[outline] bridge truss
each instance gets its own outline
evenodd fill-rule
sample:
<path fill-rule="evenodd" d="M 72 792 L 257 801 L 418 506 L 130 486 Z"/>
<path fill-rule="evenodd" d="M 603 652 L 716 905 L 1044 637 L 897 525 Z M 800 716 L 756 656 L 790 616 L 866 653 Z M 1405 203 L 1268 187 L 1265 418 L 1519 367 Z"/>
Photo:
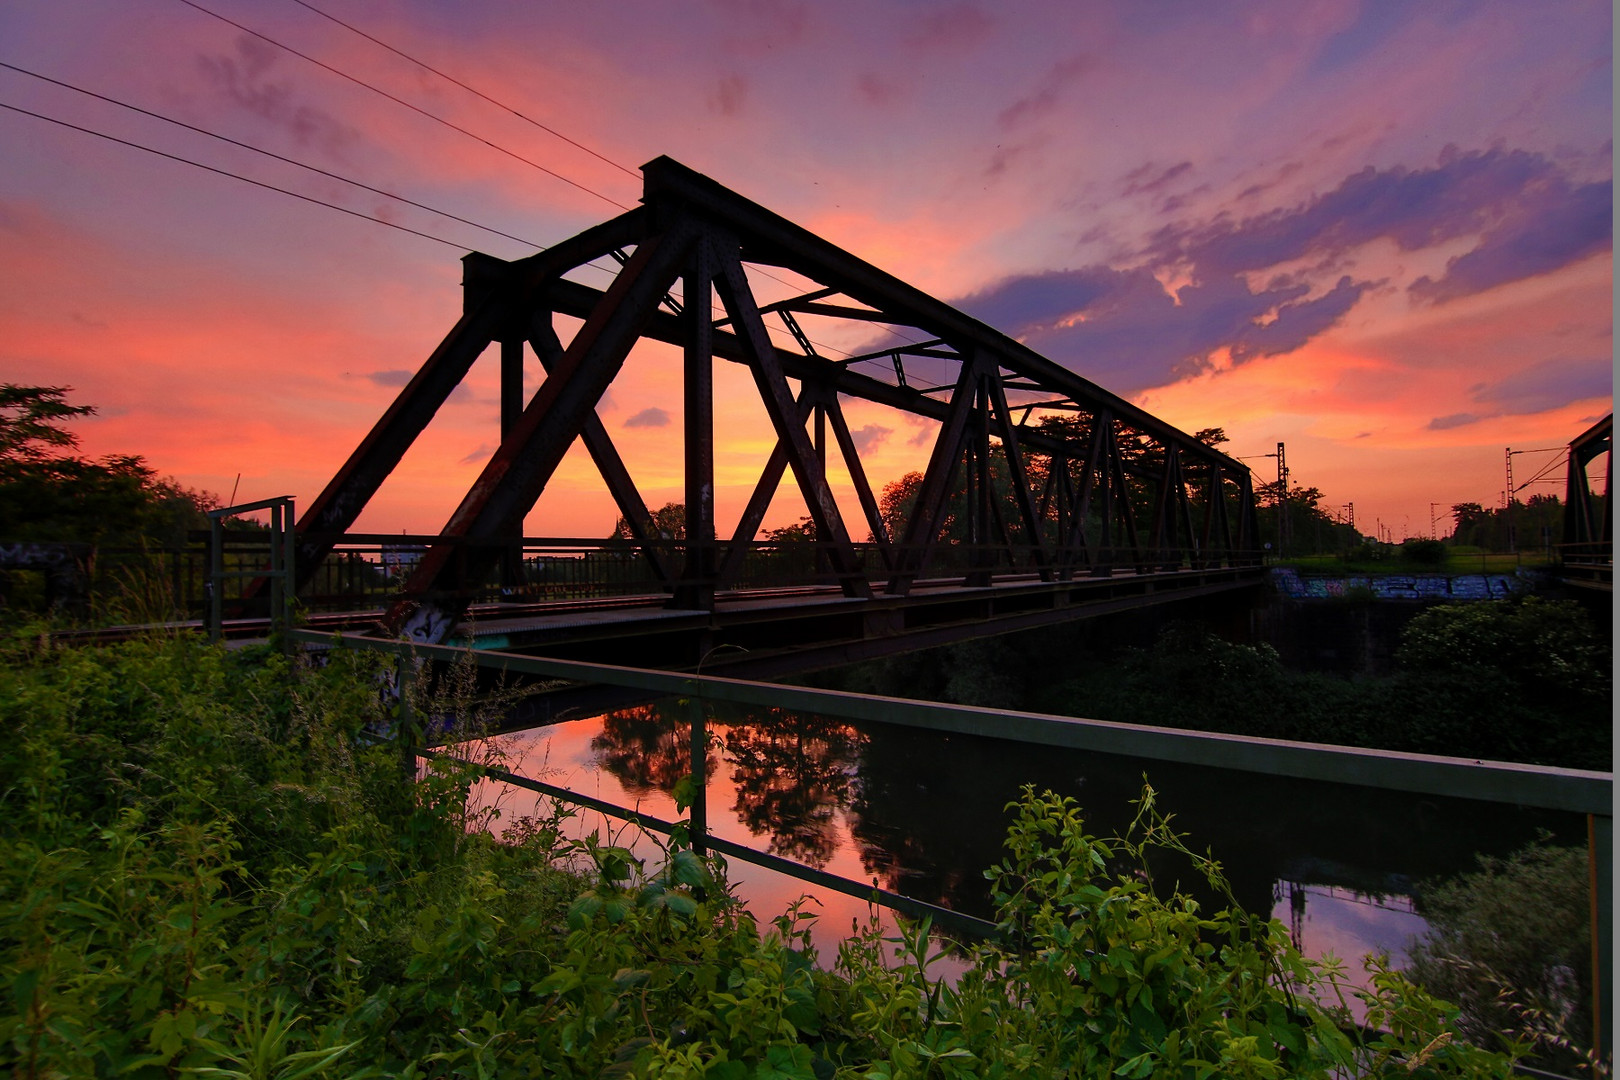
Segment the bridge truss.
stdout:
<path fill-rule="evenodd" d="M 1613 465 L 1613 417 L 1612 413 L 1571 441 L 1568 450 L 1564 528 L 1560 554 L 1565 579 L 1571 583 L 1612 588 L 1612 534 L 1613 506 L 1611 496 Z M 1607 455 L 1602 499 L 1594 496 L 1589 471 L 1592 462 L 1601 455 Z"/>
<path fill-rule="evenodd" d="M 486 347 L 500 343 L 501 443 L 438 536 L 426 546 L 387 617 L 388 629 L 421 642 L 443 641 L 488 582 L 512 574 L 524 522 L 575 440 L 582 441 L 628 526 L 634 551 L 674 609 L 713 610 L 717 593 L 734 588 L 777 489 L 789 474 L 808 509 L 821 578 L 850 598 L 904 598 L 931 574 L 982 587 L 1012 575 L 1054 583 L 1124 572 L 1146 575 L 1258 565 L 1255 500 L 1248 467 L 1012 339 L 671 159 L 646 164 L 642 205 L 533 256 L 509 263 L 477 252 L 464 257 L 464 314 L 299 521 L 296 565 L 301 583 L 313 575 Z M 683 353 L 685 522 L 682 543 L 662 538 L 597 408 L 635 345 L 645 338 L 677 346 Z M 714 360 L 746 366 L 777 439 L 729 542 L 716 538 Z M 896 536 L 874 490 L 841 403 L 855 398 L 937 423 L 931 454 Z M 828 357 L 811 337 L 832 323 L 863 325 L 879 343 L 853 356 Z M 835 446 L 862 512 L 854 530 L 829 485 L 829 447 Z M 601 291 L 568 276 L 605 257 L 618 264 L 613 282 Z M 525 403 L 524 350 L 536 355 L 547 376 Z M 792 278 L 791 296 L 762 303 L 756 293 L 763 277 L 774 287 Z M 772 342 L 768 320 L 792 337 L 793 348 Z M 557 317 L 583 321 L 564 342 Z"/>

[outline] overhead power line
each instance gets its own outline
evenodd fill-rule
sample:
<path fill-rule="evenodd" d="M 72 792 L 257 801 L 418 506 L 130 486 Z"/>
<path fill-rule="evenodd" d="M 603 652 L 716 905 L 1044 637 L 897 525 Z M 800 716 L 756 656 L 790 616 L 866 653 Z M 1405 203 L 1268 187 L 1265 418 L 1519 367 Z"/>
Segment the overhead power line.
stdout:
<path fill-rule="evenodd" d="M 0 60 L 0 67 L 28 76 L 122 108 L 232 145 L 275 160 L 298 167 L 361 189 L 541 250 L 548 246 L 480 223 L 311 164 L 281 155 L 201 127 L 6 62 Z"/>
<path fill-rule="evenodd" d="M 184 4 L 359 86 L 581 190 L 623 210 L 629 210 L 629 206 L 566 176 L 342 70 L 216 12 L 193 0 L 179 0 Z M 506 111 L 513 114 L 638 179 L 638 173 L 545 125 L 522 114 L 512 107 L 302 0 L 293 0 L 305 8 L 386 49 Z M 888 325 L 886 332 L 909 343 L 916 343 L 910 336 Z M 758 273 L 785 286 L 790 282 L 760 267 Z M 826 346 L 811 339 L 813 344 L 845 356 L 850 355 L 847 351 Z M 598 270 L 609 269 L 592 264 Z"/>
<path fill-rule="evenodd" d="M 323 207 L 352 217 L 436 242 L 463 251 L 468 250 L 465 244 L 377 217 L 312 196 L 146 145 L 141 143 L 4 102 L 0 102 L 0 108 L 160 157 L 294 198 L 303 202 Z M 611 274 L 615 271 L 592 262 L 584 265 Z"/>
<path fill-rule="evenodd" d="M 241 31 L 317 66 L 345 80 L 362 87 L 416 113 L 614 206 L 622 210 L 630 210 L 629 206 L 607 195 L 481 136 L 448 120 L 361 79 L 216 12 L 192 0 L 180 0 L 180 2 Z"/>
<path fill-rule="evenodd" d="M 598 159 L 639 181 L 641 177 L 638 172 L 565 135 L 553 128 L 528 116 L 514 107 L 479 90 L 463 81 L 323 10 L 304 0 L 293 0 L 297 4 L 441 78 Z"/>
<path fill-rule="evenodd" d="M 311 196 L 135 142 L 0 101 L 0 108 L 39 119 L 50 123 L 204 170 L 340 212 L 344 214 L 428 239 L 464 251 L 465 245 Z"/>

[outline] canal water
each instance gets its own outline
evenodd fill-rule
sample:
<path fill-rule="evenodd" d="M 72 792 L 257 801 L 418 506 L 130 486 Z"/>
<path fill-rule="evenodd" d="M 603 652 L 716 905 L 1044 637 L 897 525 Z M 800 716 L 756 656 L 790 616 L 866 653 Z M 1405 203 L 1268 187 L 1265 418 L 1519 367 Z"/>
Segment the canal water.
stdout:
<path fill-rule="evenodd" d="M 710 710 L 711 747 L 707 764 L 707 814 L 712 834 L 820 869 L 984 918 L 995 917 L 983 870 L 1000 860 L 1012 802 L 1025 784 L 1075 798 L 1093 834 L 1108 836 L 1128 828 L 1145 780 L 1191 849 L 1213 853 L 1243 908 L 1283 920 L 1307 956 L 1337 955 L 1356 972 L 1363 955 L 1387 951 L 1398 965 L 1425 923 L 1413 904 L 1421 882 L 1474 869 L 1476 854 L 1505 855 L 1546 832 L 1559 842 L 1584 843 L 1586 822 L 1580 816 L 1062 749 L 771 710 L 722 707 Z M 688 768 L 689 728 L 684 709 L 649 706 L 503 736 L 497 742 L 508 769 L 667 820 L 679 818 L 670 792 Z M 825 964 L 835 958 L 837 942 L 871 915 L 867 903 L 732 859 L 729 874 L 739 896 L 763 924 L 805 894 L 820 917 L 814 937 Z M 543 812 L 541 795 L 488 781 L 474 797 L 500 807 L 502 823 Z M 622 843 L 655 862 L 658 843 L 621 824 L 583 812 L 570 825 L 575 833 L 619 831 Z"/>

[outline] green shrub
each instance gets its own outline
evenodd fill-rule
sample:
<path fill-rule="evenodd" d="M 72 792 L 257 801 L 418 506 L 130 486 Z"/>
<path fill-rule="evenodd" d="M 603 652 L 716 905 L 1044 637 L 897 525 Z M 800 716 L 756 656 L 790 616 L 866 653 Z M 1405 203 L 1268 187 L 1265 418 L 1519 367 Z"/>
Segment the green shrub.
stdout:
<path fill-rule="evenodd" d="M 1587 851 L 1577 847 L 1554 847 L 1538 842 L 1506 858 L 1480 857 L 1478 871 L 1423 889 L 1422 910 L 1430 928 L 1411 950 L 1410 974 L 1431 991 L 1460 1004 L 1459 1029 L 1477 1044 L 1490 1046 L 1506 1031 L 1532 1039 L 1538 1066 L 1572 1076 L 1589 1068 L 1593 1012 Z"/>
<path fill-rule="evenodd" d="M 1448 552 L 1446 544 L 1437 540 L 1418 538 L 1408 538 L 1400 545 L 1400 557 L 1402 562 L 1414 566 L 1426 568 L 1439 568 L 1447 562 Z"/>
<path fill-rule="evenodd" d="M 481 763 L 444 756 L 408 776 L 396 749 L 371 734 L 398 718 L 379 692 L 375 661 L 339 650 L 315 668 L 264 650 L 224 651 L 183 636 L 90 650 L 62 649 L 38 634 L 0 640 L 0 711 L 9 725 L 0 758 L 0 906 L 0 1063 L 19 1077 L 618 1076 L 741 1078 L 1072 1076 L 1507 1076 L 1511 1058 L 1456 1041 L 1452 1010 L 1391 971 L 1376 968 L 1366 1009 L 1389 1033 L 1356 1035 L 1342 1006 L 1353 993 L 1338 966 L 1311 964 L 1294 951 L 1283 927 L 1238 908 L 1214 860 L 1187 850 L 1145 790 L 1136 822 L 1121 839 L 1090 836 L 1074 801 L 1027 791 L 1014 810 L 1004 861 L 989 871 L 1002 940 L 967 948 L 956 979 L 938 973 L 939 949 L 924 923 L 887 940 L 875 925 L 844 943 L 832 971 L 819 966 L 802 906 L 762 926 L 731 894 L 721 860 L 696 856 L 682 831 L 646 866 L 615 835 L 563 841 L 560 814 L 519 823 L 509 844 L 496 842 L 467 798 Z M 452 672 L 436 700 L 412 701 L 418 715 L 443 715 L 474 706 Z M 1267 667 L 1264 654 L 1212 651 L 1201 663 Z M 1205 883 L 1220 901 L 1206 908 L 1166 873 Z"/>

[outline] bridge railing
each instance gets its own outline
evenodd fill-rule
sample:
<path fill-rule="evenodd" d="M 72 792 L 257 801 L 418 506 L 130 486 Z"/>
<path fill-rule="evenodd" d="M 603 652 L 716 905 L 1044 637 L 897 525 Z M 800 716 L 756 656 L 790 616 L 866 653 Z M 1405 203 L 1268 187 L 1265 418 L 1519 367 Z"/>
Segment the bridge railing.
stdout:
<path fill-rule="evenodd" d="M 430 545 L 452 543 L 460 556 L 497 549 L 503 557 L 477 581 L 463 581 L 459 595 L 472 603 L 548 603 L 662 596 L 688 585 L 731 591 L 834 588 L 842 584 L 829 556 L 831 545 L 809 540 L 735 542 L 715 541 L 697 547 L 677 538 L 653 541 L 525 538 L 501 542 L 454 540 L 433 536 L 350 535 L 335 541 L 300 596 L 310 610 L 344 610 L 384 606 L 393 598 Z M 1223 566 L 1259 566 L 1262 553 L 1210 557 L 1195 549 L 1170 548 L 1134 554 L 1129 548 L 1074 549 L 1043 553 L 1033 546 L 946 544 L 931 545 L 924 578 L 980 584 L 1020 577 L 1065 579 L 1119 573 L 1160 573 Z M 880 591 L 895 563 L 907 553 L 904 546 L 857 543 L 853 572 Z M 727 567 L 726 579 L 686 572 L 692 566 Z"/>
<path fill-rule="evenodd" d="M 371 650 L 394 658 L 402 685 L 408 685 L 425 665 L 467 663 L 498 673 L 502 686 L 526 677 L 610 686 L 685 701 L 691 722 L 689 767 L 694 776 L 707 751 L 706 716 L 714 703 L 762 706 L 777 715 L 804 714 L 1021 742 L 1250 773 L 1574 813 L 1587 819 L 1594 968 L 1599 972 L 1595 1017 L 1600 1031 L 1613 989 L 1613 773 L 1259 738 L 936 703 L 734 679 L 367 638 L 338 638 L 317 631 L 295 630 L 288 636 L 307 645 Z M 688 825 L 695 847 L 711 849 L 841 893 L 876 902 L 914 916 L 927 915 L 944 927 L 981 935 L 993 931 L 992 924 L 861 881 L 845 878 L 708 834 L 704 786 L 697 783 Z M 599 798 L 507 770 L 488 768 L 490 777 L 659 831 L 668 832 L 675 824 Z M 420 718 L 409 718 L 407 693 L 397 734 L 421 736 Z M 402 747 L 413 759 L 443 753 L 407 742 Z"/>
<path fill-rule="evenodd" d="M 453 543 L 468 552 L 497 548 L 504 559 L 480 580 L 466 584 L 461 595 L 474 604 L 535 604 L 668 598 L 677 584 L 721 585 L 713 578 L 677 577 L 689 561 L 691 546 L 679 538 L 654 541 L 531 538 L 494 544 L 414 534 L 349 534 L 333 540 L 295 599 L 304 613 L 381 612 L 396 598 L 413 568 L 431 544 Z M 183 545 L 97 552 L 91 583 L 92 612 L 97 621 L 148 623 L 216 620 L 228 630 L 232 620 L 264 617 L 272 605 L 271 590 L 254 590 L 287 548 L 283 530 L 221 528 L 192 531 Z M 947 543 L 931 546 L 922 582 L 983 584 L 1047 577 L 1064 580 L 1132 573 L 1145 574 L 1261 564 L 1262 553 L 1211 558 L 1195 549 L 1171 548 L 1136 554 L 1128 548 L 1047 551 L 1044 565 L 1034 547 Z M 730 592 L 794 589 L 835 589 L 841 584 L 823 545 L 811 540 L 710 543 L 701 565 L 732 567 L 723 589 Z M 908 551 L 904 546 L 858 543 L 856 571 L 880 592 L 893 565 Z M 667 571 L 661 578 L 653 559 Z"/>
<path fill-rule="evenodd" d="M 1558 545 L 1557 550 L 1561 563 L 1566 567 L 1612 567 L 1613 559 L 1613 544 L 1609 541 L 1595 541 L 1580 543 L 1570 543 Z"/>

